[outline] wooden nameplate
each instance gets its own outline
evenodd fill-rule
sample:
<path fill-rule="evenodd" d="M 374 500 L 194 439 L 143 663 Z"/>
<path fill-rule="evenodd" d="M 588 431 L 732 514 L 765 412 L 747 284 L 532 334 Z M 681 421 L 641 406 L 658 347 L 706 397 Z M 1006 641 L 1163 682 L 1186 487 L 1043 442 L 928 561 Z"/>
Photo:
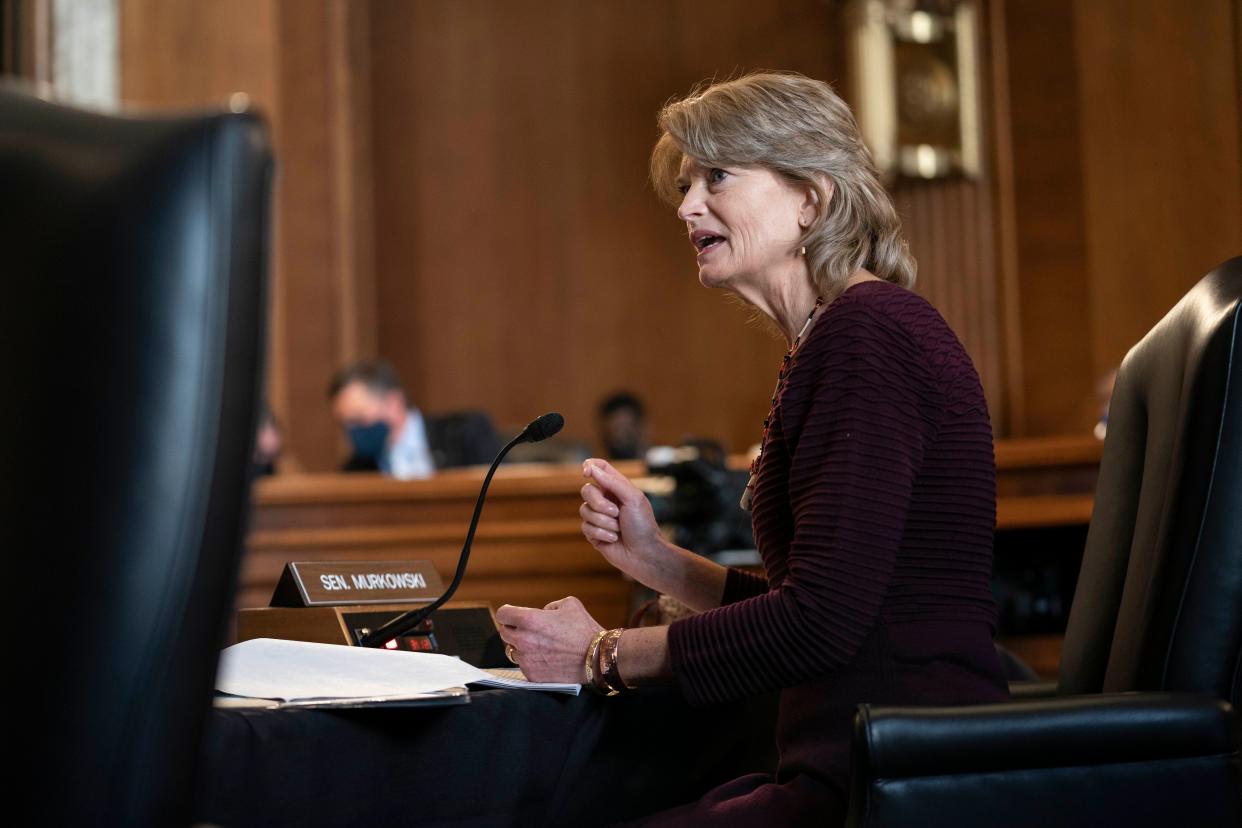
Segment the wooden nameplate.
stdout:
<path fill-rule="evenodd" d="M 239 609 L 237 620 L 237 641 L 267 638 L 356 646 L 361 628 L 376 629 L 402 613 L 431 602 L 442 593 L 441 581 L 428 562 L 379 562 L 301 563 L 288 563 L 268 608 Z M 389 649 L 440 653 L 459 656 L 466 662 L 482 668 L 513 666 L 505 657 L 491 606 L 481 602 L 452 602 L 438 609 L 418 626 L 384 645 Z"/>

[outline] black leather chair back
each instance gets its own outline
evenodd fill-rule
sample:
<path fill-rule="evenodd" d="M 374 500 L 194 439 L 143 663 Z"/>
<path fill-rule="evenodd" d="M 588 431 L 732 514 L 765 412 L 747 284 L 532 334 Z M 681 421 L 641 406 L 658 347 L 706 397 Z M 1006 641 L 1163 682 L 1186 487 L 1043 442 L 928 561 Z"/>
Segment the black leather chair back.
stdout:
<path fill-rule="evenodd" d="M 436 469 L 462 467 L 476 465 L 490 465 L 502 447 L 502 443 L 488 415 L 481 411 L 462 411 L 439 415 L 425 415 L 424 419 L 427 436 Z"/>
<path fill-rule="evenodd" d="M 0 513 L 14 649 L 9 685 L 37 690 L 20 693 L 9 708 L 10 757 L 21 769 L 11 783 L 20 824 L 185 825 L 191 818 L 201 732 L 209 709 L 219 648 L 223 641 L 242 545 L 263 355 L 271 156 L 264 126 L 249 113 L 168 118 L 125 118 L 83 113 L 0 87 L 0 328 L 3 332 L 3 478 Z"/>
<path fill-rule="evenodd" d="M 1127 356 L 1117 375 L 1090 529 L 1063 650 L 1058 690 L 1062 694 L 1140 690 L 1193 691 L 1239 703 L 1242 692 L 1242 352 L 1239 327 L 1242 259 L 1230 259 L 1203 278 Z"/>

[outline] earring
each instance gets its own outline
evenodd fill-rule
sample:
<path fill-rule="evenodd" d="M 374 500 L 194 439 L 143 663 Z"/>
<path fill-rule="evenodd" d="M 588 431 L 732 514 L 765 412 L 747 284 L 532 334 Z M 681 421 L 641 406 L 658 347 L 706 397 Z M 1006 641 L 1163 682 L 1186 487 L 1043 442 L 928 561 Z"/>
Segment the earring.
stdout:
<path fill-rule="evenodd" d="M 805 245 L 802 245 L 799 250 L 799 256 L 805 257 L 807 253 L 807 249 Z"/>

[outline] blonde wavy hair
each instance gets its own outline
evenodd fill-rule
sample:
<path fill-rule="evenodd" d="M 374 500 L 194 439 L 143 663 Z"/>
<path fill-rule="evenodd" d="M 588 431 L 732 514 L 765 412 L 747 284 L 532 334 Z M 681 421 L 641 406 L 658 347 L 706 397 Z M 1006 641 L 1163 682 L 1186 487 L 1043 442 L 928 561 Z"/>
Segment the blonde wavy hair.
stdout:
<path fill-rule="evenodd" d="M 814 190 L 820 200 L 818 214 L 799 242 L 806 247 L 807 264 L 817 289 L 826 296 L 836 296 L 853 273 L 863 267 L 881 278 L 908 288 L 913 286 L 917 268 L 903 237 L 899 220 L 888 193 L 881 184 L 851 111 L 827 83 L 789 72 L 759 72 L 722 82 L 701 84 L 686 97 L 666 104 L 657 117 L 661 135 L 653 150 L 650 165 L 652 183 L 662 199 L 675 206 L 683 199 L 676 183 L 684 155 L 707 167 L 760 165 Z M 823 183 L 832 182 L 831 197 Z"/>

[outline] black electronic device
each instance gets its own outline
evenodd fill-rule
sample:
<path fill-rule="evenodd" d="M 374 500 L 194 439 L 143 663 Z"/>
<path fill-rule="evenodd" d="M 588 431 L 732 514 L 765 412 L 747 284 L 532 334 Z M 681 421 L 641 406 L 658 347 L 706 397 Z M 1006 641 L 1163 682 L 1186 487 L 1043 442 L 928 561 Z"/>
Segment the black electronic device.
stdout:
<path fill-rule="evenodd" d="M 449 605 L 438 610 L 411 629 L 387 641 L 384 646 L 388 649 L 452 654 L 477 667 L 512 668 L 512 663 L 505 657 L 503 642 L 499 636 L 489 607 L 478 605 Z M 368 610 L 342 613 L 342 619 L 356 644 L 361 634 L 362 629 L 378 629 L 401 613 Z"/>
<path fill-rule="evenodd" d="M 749 513 L 740 508 L 740 500 L 749 479 L 748 472 L 728 468 L 725 452 L 718 444 L 703 440 L 692 440 L 679 447 L 656 447 L 646 453 L 649 479 L 668 481 L 666 485 L 648 486 L 644 491 L 651 503 L 656 521 L 671 530 L 676 544 L 708 556 L 727 550 L 754 549 Z"/>

